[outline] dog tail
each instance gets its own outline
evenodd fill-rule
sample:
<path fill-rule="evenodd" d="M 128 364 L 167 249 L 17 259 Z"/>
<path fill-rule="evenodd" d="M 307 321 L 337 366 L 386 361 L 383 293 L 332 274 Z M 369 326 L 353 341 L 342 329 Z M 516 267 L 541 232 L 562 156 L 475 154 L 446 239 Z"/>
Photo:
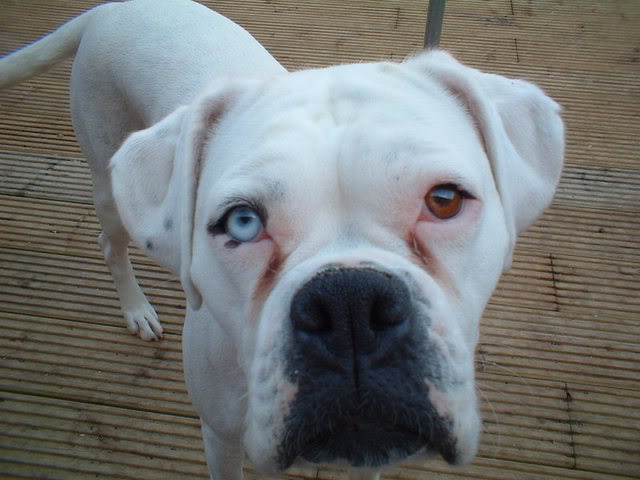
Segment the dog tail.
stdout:
<path fill-rule="evenodd" d="M 19 83 L 46 71 L 61 61 L 75 54 L 86 26 L 89 21 L 100 7 L 97 7 L 68 22 L 36 42 L 25 47 L 0 59 L 0 89 Z"/>

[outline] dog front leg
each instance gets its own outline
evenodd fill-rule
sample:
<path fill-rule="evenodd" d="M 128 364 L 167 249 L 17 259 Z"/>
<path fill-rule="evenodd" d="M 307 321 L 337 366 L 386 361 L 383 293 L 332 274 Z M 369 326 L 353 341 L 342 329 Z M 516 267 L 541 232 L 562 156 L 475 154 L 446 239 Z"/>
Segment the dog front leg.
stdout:
<path fill-rule="evenodd" d="M 244 450 L 240 439 L 223 439 L 208 426 L 203 421 L 202 426 L 202 431 L 206 457 L 211 480 L 242 480 L 243 476 L 242 468 L 244 457 Z"/>
<path fill-rule="evenodd" d="M 162 337 L 163 330 L 155 311 L 146 298 L 135 277 L 128 253 L 129 234 L 124 227 L 113 198 L 111 183 L 108 172 L 94 166 L 93 173 L 94 205 L 103 230 L 98 239 L 99 244 L 103 252 L 105 260 L 113 279 L 120 302 L 121 308 L 130 332 L 139 336 L 144 340 L 157 340 Z"/>

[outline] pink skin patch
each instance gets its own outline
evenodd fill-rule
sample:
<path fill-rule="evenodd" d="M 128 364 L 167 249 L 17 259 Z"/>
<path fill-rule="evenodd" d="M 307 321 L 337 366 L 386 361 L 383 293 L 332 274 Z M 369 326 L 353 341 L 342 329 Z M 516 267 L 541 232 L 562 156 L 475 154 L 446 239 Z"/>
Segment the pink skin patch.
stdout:
<path fill-rule="evenodd" d="M 282 418 L 286 418 L 288 415 L 290 410 L 290 406 L 296 398 L 298 391 L 298 386 L 285 380 L 280 388 L 282 401 Z"/>
<path fill-rule="evenodd" d="M 453 407 L 452 397 L 436 388 L 435 384 L 426 379 L 424 383 L 428 386 L 429 392 L 429 400 L 436 410 L 441 418 L 452 418 L 454 414 Z"/>

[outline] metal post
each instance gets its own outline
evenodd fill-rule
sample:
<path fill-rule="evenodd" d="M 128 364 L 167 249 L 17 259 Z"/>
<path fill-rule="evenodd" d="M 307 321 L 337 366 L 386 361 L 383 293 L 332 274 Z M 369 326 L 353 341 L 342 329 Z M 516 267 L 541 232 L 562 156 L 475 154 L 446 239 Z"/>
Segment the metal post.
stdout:
<path fill-rule="evenodd" d="M 445 4 L 445 0 L 429 0 L 424 45 L 425 49 L 433 49 L 439 47 L 440 39 L 444 17 Z"/>

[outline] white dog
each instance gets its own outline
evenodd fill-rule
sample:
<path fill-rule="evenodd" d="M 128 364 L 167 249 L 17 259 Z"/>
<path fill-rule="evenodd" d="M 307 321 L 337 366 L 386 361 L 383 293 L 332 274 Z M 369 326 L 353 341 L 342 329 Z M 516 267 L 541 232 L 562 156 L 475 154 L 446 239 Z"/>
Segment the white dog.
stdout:
<path fill-rule="evenodd" d="M 188 300 L 184 337 L 184 366 L 192 399 L 201 419 L 211 477 L 226 480 L 239 479 L 245 453 L 261 472 L 278 472 L 297 462 L 352 465 L 352 478 L 375 478 L 379 469 L 414 455 L 440 454 L 453 465 L 470 461 L 476 452 L 480 425 L 474 381 L 474 354 L 480 317 L 502 271 L 509 267 L 516 235 L 533 222 L 551 200 L 561 172 L 564 141 L 560 108 L 534 85 L 466 68 L 442 51 L 425 52 L 402 63 L 357 64 L 288 73 L 242 27 L 189 0 L 136 0 L 97 7 L 32 45 L 0 61 L 0 87 L 21 81 L 76 53 L 71 88 L 73 123 L 93 173 L 95 205 L 103 230 L 99 240 L 112 273 L 129 329 L 144 339 L 158 339 L 163 330 L 134 277 L 126 250 L 130 237 L 162 265 L 179 274 Z"/>

